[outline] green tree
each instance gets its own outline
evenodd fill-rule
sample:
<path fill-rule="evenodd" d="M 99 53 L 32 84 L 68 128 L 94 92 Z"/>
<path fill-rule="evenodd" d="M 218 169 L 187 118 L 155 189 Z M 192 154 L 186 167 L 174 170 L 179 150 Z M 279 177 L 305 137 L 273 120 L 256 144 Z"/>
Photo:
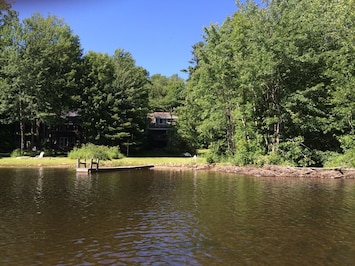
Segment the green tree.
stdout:
<path fill-rule="evenodd" d="M 147 117 L 149 102 L 147 84 L 148 86 L 148 72 L 143 68 L 135 65 L 135 61 L 130 53 L 120 49 L 117 49 L 113 57 L 114 71 L 114 80 L 112 89 L 110 102 L 112 105 L 112 122 L 110 125 L 108 133 L 106 134 L 107 138 L 114 140 L 116 139 L 120 141 L 120 145 L 126 146 L 126 154 L 129 155 L 129 149 L 131 145 L 136 146 L 143 142 L 145 129 L 147 125 Z"/>
<path fill-rule="evenodd" d="M 30 111 L 30 107 L 28 104 L 28 99 L 26 96 L 26 88 L 24 88 L 22 79 L 21 78 L 21 54 L 23 51 L 23 34 L 21 24 L 18 18 L 18 14 L 10 9 L 10 6 L 5 2 L 1 2 L 1 8 L 6 9 L 1 11 L 1 16 L 0 39 L 1 43 L 0 68 L 0 113 L 1 123 L 9 124 L 17 122 L 19 123 L 20 135 L 20 147 L 22 152 L 25 145 L 25 124 L 28 119 L 27 115 Z"/>
<path fill-rule="evenodd" d="M 177 122 L 177 131 L 181 138 L 186 141 L 187 145 L 191 147 L 191 150 L 199 148 L 204 148 L 208 147 L 209 143 L 206 139 L 204 139 L 197 129 L 202 122 L 201 115 L 202 111 L 201 107 L 197 101 L 198 97 L 196 97 L 194 89 L 197 86 L 199 74 L 195 73 L 199 66 L 199 57 L 200 51 L 205 45 L 202 41 L 192 46 L 192 58 L 190 62 L 191 66 L 185 71 L 189 73 L 189 77 L 185 87 L 185 98 L 182 105 L 177 108 L 177 113 L 179 118 Z"/>
<path fill-rule="evenodd" d="M 235 154 L 236 146 L 234 135 L 236 126 L 235 109 L 239 104 L 241 94 L 238 77 L 240 69 L 235 66 L 234 61 L 235 54 L 231 34 L 233 29 L 231 19 L 228 18 L 221 27 L 213 25 L 205 29 L 205 45 L 196 45 L 195 56 L 198 60 L 197 64 L 195 68 L 191 68 L 192 72 L 188 82 L 186 103 L 186 107 L 181 110 L 181 116 L 185 122 L 178 123 L 182 128 L 187 129 L 194 125 L 196 128 L 194 135 L 199 134 L 198 139 L 203 140 L 211 146 L 218 153 L 226 153 L 231 155 Z M 187 119 L 191 115 L 196 117 L 194 120 Z"/>
<path fill-rule="evenodd" d="M 355 29 L 354 25 L 355 19 L 355 15 L 354 11 L 355 6 L 355 2 L 350 0 L 344 0 L 337 3 L 331 3 L 327 12 L 332 18 L 328 25 L 329 29 L 325 37 L 329 46 L 333 47 L 332 51 L 327 53 L 325 60 L 326 64 L 325 75 L 332 81 L 331 94 L 331 99 L 329 103 L 333 108 L 329 116 L 331 122 L 328 131 L 334 134 L 346 137 L 349 133 L 350 137 L 354 134 L 355 98 L 354 88 L 355 84 Z"/>
<path fill-rule="evenodd" d="M 148 102 L 148 72 L 141 67 L 137 67 L 131 54 L 122 50 L 118 49 L 112 57 L 105 54 L 90 52 L 84 56 L 83 73 L 83 84 L 84 89 L 80 98 L 81 106 L 80 112 L 83 120 L 83 125 L 86 132 L 86 141 L 94 143 L 114 146 L 119 145 L 128 155 L 130 146 L 139 146 L 144 138 L 144 131 L 147 124 Z"/>
<path fill-rule="evenodd" d="M 258 157 L 251 154 L 262 154 L 266 151 L 270 154 L 277 154 L 297 164 L 308 165 L 316 161 L 317 151 L 336 150 L 340 148 L 337 136 L 343 132 L 352 132 L 353 103 L 354 95 L 351 89 L 354 85 L 354 22 L 353 1 L 348 0 L 332 2 L 320 0 L 306 1 L 291 0 L 265 1 L 261 7 L 251 1 L 239 5 L 239 9 L 231 18 L 227 18 L 221 27 L 213 25 L 206 29 L 205 42 L 194 47 L 195 65 L 189 68 L 190 76 L 188 81 L 185 106 L 181 109 L 182 117 L 189 118 L 188 113 L 192 110 L 195 118 L 188 122 L 178 123 L 191 140 L 204 140 L 220 154 L 233 155 L 236 161 L 247 163 L 255 161 Z M 300 150 L 301 155 L 291 152 Z M 248 156 L 240 156 L 241 152 Z"/>
<path fill-rule="evenodd" d="M 82 125 L 85 132 L 85 142 L 88 142 L 98 144 L 108 144 L 105 138 L 110 118 L 111 120 L 111 113 L 109 100 L 114 78 L 114 68 L 112 58 L 106 54 L 96 53 L 91 51 L 84 56 L 82 69 L 83 77 L 82 79 L 83 83 L 83 89 L 79 99 L 80 99 L 78 107 L 80 108 L 80 113 L 83 123 Z"/>
<path fill-rule="evenodd" d="M 184 92 L 185 94 L 185 81 L 181 78 L 179 78 L 177 74 L 170 77 L 166 77 L 159 74 L 155 74 L 150 78 L 149 95 L 149 106 L 152 111 L 159 111 L 172 112 L 177 107 L 182 105 L 182 102 L 185 97 Z"/>
<path fill-rule="evenodd" d="M 78 71 L 81 61 L 82 53 L 78 36 L 74 36 L 68 25 L 54 16 L 49 16 L 45 18 L 37 14 L 28 19 L 25 19 L 23 23 L 23 37 L 25 48 L 22 55 L 22 72 L 24 85 L 29 89 L 29 94 L 32 98 L 31 102 L 32 118 L 35 122 L 36 126 L 36 135 L 39 135 L 38 129 L 40 123 L 44 122 L 48 125 L 53 124 L 62 113 L 69 110 L 73 105 L 73 98 L 77 93 L 78 76 Z"/>
<path fill-rule="evenodd" d="M 7 106 L 7 114 L 4 118 L 11 122 L 17 121 L 20 125 L 21 145 L 22 151 L 24 147 L 25 124 L 29 123 L 31 128 L 32 138 L 32 144 L 36 141 L 39 146 L 39 126 L 43 121 L 48 125 L 53 124 L 63 111 L 67 111 L 72 105 L 72 97 L 76 94 L 77 84 L 77 71 L 81 58 L 81 51 L 78 37 L 73 35 L 69 27 L 60 20 L 53 16 L 44 18 L 39 15 L 35 15 L 20 23 L 18 19 L 14 19 L 10 27 L 6 27 L 6 36 L 8 43 L 4 50 L 2 58 L 5 62 L 1 70 L 2 75 L 6 90 L 2 90 L 2 103 Z"/>

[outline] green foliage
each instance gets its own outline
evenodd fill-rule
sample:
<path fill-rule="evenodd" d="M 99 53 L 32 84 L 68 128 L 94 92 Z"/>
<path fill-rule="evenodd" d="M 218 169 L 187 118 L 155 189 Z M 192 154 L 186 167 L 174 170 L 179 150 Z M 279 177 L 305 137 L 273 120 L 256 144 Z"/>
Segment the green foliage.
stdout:
<path fill-rule="evenodd" d="M 86 132 L 87 137 L 86 141 L 98 144 L 107 144 L 104 136 L 111 118 L 111 107 L 109 107 L 109 103 L 111 100 L 110 91 L 112 87 L 114 70 L 112 60 L 107 54 L 96 53 L 91 51 L 84 56 L 82 65 L 83 71 L 83 90 L 77 101 L 80 106 L 83 123 L 83 128 Z"/>
<path fill-rule="evenodd" d="M 207 149 L 199 149 L 195 152 L 197 152 L 197 156 L 201 157 L 205 157 L 206 155 L 207 153 L 208 155 L 209 150 Z"/>
<path fill-rule="evenodd" d="M 80 104 L 81 112 L 84 121 L 83 125 L 86 132 L 87 137 L 86 141 L 98 144 L 109 145 L 114 146 L 118 145 L 122 147 L 129 145 L 137 145 L 142 142 L 144 135 L 143 133 L 147 123 L 146 118 L 148 111 L 148 96 L 147 83 L 148 85 L 147 71 L 140 67 L 135 66 L 135 62 L 130 53 L 118 49 L 112 57 L 105 54 L 90 52 L 84 58 L 84 74 L 83 82 L 84 89 L 78 100 Z"/>
<path fill-rule="evenodd" d="M 53 16 L 43 17 L 37 14 L 20 22 L 17 14 L 7 2 L 0 1 L 0 123 L 18 124 L 21 137 L 21 148 L 24 148 L 26 132 L 32 134 L 31 141 L 38 137 L 42 122 L 49 126 L 56 124 L 62 112 L 72 109 L 80 112 L 84 131 L 83 140 L 93 144 L 136 148 L 145 140 L 146 116 L 149 111 L 176 111 L 179 117 L 172 148 L 178 150 L 182 145 L 191 148 L 211 148 L 207 158 L 209 162 L 228 161 L 238 165 L 253 164 L 290 164 L 299 166 L 340 164 L 354 166 L 355 143 L 353 135 L 355 110 L 355 11 L 355 0 L 334 1 L 318 0 L 301 1 L 291 0 L 287 1 L 264 1 L 261 8 L 255 1 L 238 2 L 238 9 L 232 17 L 227 17 L 222 25 L 211 25 L 205 28 L 204 41 L 193 45 L 191 65 L 188 69 L 190 75 L 187 82 L 174 75 L 170 77 L 155 75 L 149 78 L 146 70 L 137 66 L 131 54 L 118 48 L 113 56 L 91 52 L 82 57 L 79 39 L 63 21 Z"/>
<path fill-rule="evenodd" d="M 278 152 L 282 158 L 286 161 L 290 162 L 296 166 L 309 166 L 314 164 L 315 162 L 313 157 L 313 153 L 311 149 L 304 145 L 304 141 L 303 137 L 297 137 L 281 143 L 280 144 Z"/>
<path fill-rule="evenodd" d="M 210 164 L 212 164 L 218 162 L 219 160 L 217 155 L 211 152 L 209 152 L 205 154 L 206 162 Z"/>
<path fill-rule="evenodd" d="M 343 149 L 345 157 L 351 157 L 350 148 L 344 149 L 345 138 L 340 143 L 336 136 L 350 134 L 353 129 L 355 95 L 353 90 L 355 83 L 355 38 L 355 13 L 349 10 L 355 10 L 355 2 L 351 0 L 337 1 L 314 0 L 308 1 L 289 0 L 291 1 L 266 1 L 261 8 L 253 0 L 239 5 L 239 9 L 231 18 L 227 17 L 222 26 L 212 25 L 205 29 L 204 42 L 196 44 L 193 48 L 193 67 L 189 68 L 190 76 L 188 81 L 185 106 L 179 109 L 179 116 L 185 120 L 178 124 L 180 130 L 193 145 L 200 147 L 212 147 L 211 152 L 220 159 L 227 158 L 234 163 L 240 165 L 255 163 L 260 164 L 271 163 L 290 164 L 298 166 L 321 165 L 327 160 L 329 153 Z"/>
<path fill-rule="evenodd" d="M 339 139 L 343 153 L 334 153 L 325 160 L 325 166 L 330 167 L 340 167 L 338 166 L 347 167 L 355 167 L 355 135 L 351 134 L 348 135 L 340 136 Z"/>
<path fill-rule="evenodd" d="M 270 165 L 275 165 L 292 166 L 296 166 L 291 162 L 284 159 L 279 153 L 275 152 L 271 152 L 266 155 L 262 155 L 257 158 L 256 159 L 254 163 L 254 164 L 259 166 Z"/>
<path fill-rule="evenodd" d="M 155 74 L 150 78 L 149 93 L 149 106 L 150 110 L 155 111 L 171 112 L 177 107 L 181 106 L 183 101 L 185 97 L 185 81 L 176 75 L 170 77 L 166 77 L 159 74 Z"/>
<path fill-rule="evenodd" d="M 342 154 L 333 152 L 325 161 L 324 164 L 325 167 L 349 167 L 354 168 L 355 166 L 355 158 L 354 154 L 355 150 L 354 148 L 350 150 L 349 150 Z"/>
<path fill-rule="evenodd" d="M 144 132 L 147 123 L 146 118 L 148 111 L 148 72 L 141 67 L 137 67 L 130 53 L 118 49 L 112 57 L 105 54 L 90 52 L 83 58 L 78 36 L 73 35 L 68 25 L 54 16 L 43 17 L 37 14 L 22 21 L 18 19 L 16 12 L 12 13 L 7 10 L 9 6 L 5 4 L 6 12 L 1 12 L 0 35 L 5 37 L 1 38 L 0 51 L 0 123 L 19 123 L 21 139 L 21 150 L 25 148 L 25 137 L 30 131 L 32 145 L 41 146 L 40 126 L 44 124 L 49 127 L 57 124 L 62 114 L 72 110 L 78 111 L 82 122 L 83 137 L 82 141 L 114 146 L 139 145 L 144 141 Z"/>
<path fill-rule="evenodd" d="M 4 123 L 20 123 L 21 149 L 24 147 L 26 123 L 32 135 L 32 140 L 40 144 L 39 135 L 39 127 L 44 121 L 48 127 L 56 122 L 63 111 L 67 111 L 72 105 L 72 98 L 77 92 L 77 72 L 81 57 L 79 38 L 73 35 L 70 28 L 59 19 L 54 16 L 43 17 L 37 14 L 20 22 L 16 15 L 5 26 L 0 28 L 0 36 L 7 36 L 1 44 L 0 65 L 0 121 Z"/>
<path fill-rule="evenodd" d="M 10 155 L 10 157 L 18 157 L 23 155 L 24 154 L 20 151 L 22 150 L 18 148 L 14 150 L 13 150 Z"/>
<path fill-rule="evenodd" d="M 118 159 L 123 158 L 123 157 L 118 147 L 113 147 L 101 146 L 92 144 L 88 144 L 84 145 L 80 148 L 75 147 L 73 150 L 68 153 L 68 158 L 73 159 L 81 158 L 84 159 L 97 158 L 101 160 L 105 160 Z"/>
<path fill-rule="evenodd" d="M 262 134 L 258 133 L 253 122 L 248 114 L 251 112 L 250 106 L 246 104 L 241 108 L 236 108 L 234 114 L 237 120 L 235 130 L 234 137 L 236 145 L 236 151 L 234 155 L 231 159 L 233 163 L 237 165 L 241 165 L 256 164 L 260 156 L 265 155 L 265 149 L 262 144 L 263 140 Z"/>
<path fill-rule="evenodd" d="M 256 141 L 248 140 L 239 140 L 236 145 L 236 152 L 232 159 L 233 164 L 241 166 L 245 165 L 256 164 L 258 160 L 264 153 L 261 147 Z"/>
<path fill-rule="evenodd" d="M 189 70 L 193 71 L 187 85 L 185 106 L 179 109 L 179 132 L 188 139 L 192 141 L 192 145 L 196 147 L 206 147 L 211 144 L 216 152 L 220 154 L 227 153 L 234 154 L 235 150 L 235 143 L 233 138 L 235 123 L 235 119 L 233 111 L 239 100 L 240 95 L 237 89 L 238 83 L 238 70 L 233 65 L 233 52 L 232 41 L 229 35 L 232 29 L 230 21 L 228 21 L 221 27 L 213 25 L 205 29 L 205 36 L 206 44 L 194 46 L 194 53 L 197 64 L 195 68 Z"/>

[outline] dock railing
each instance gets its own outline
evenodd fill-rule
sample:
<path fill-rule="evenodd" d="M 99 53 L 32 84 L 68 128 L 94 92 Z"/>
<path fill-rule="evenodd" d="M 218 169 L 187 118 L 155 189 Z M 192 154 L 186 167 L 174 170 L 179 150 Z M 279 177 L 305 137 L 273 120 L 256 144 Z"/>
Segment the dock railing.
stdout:
<path fill-rule="evenodd" d="M 99 168 L 99 160 L 98 158 L 94 161 L 93 157 L 92 159 L 91 157 L 89 167 L 90 170 L 94 169 L 98 170 Z M 78 158 L 77 161 L 77 169 L 81 168 L 81 166 L 84 166 L 85 169 L 87 167 L 87 163 L 85 158 L 83 162 L 82 162 L 80 158 Z"/>
<path fill-rule="evenodd" d="M 77 168 L 81 168 L 82 164 L 84 167 L 85 169 L 86 167 L 86 160 L 85 158 L 83 162 L 82 163 L 79 157 L 77 160 Z"/>
<path fill-rule="evenodd" d="M 96 166 L 96 170 L 100 169 L 99 168 L 99 161 L 98 157 L 94 163 L 93 158 L 91 158 L 90 163 L 90 169 L 93 169 L 93 166 L 97 165 Z"/>

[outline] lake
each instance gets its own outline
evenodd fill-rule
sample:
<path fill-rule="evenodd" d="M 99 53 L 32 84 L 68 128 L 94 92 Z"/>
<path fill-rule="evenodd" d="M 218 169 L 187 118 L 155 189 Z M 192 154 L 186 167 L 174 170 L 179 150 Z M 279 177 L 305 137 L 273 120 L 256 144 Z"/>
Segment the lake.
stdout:
<path fill-rule="evenodd" d="M 284 265 L 355 265 L 355 180 L 335 180 L 249 177 L 215 172 L 186 170 L 182 171 L 145 170 L 77 175 L 74 169 L 34 168 L 0 168 L 0 265 Z"/>

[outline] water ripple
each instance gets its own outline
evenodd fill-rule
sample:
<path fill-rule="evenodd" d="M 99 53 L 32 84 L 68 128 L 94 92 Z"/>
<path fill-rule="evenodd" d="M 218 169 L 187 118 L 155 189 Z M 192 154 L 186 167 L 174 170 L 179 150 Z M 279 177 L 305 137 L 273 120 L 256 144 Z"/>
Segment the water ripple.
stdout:
<path fill-rule="evenodd" d="M 86 176 L 76 176 L 74 171 L 61 169 L 24 170 L 0 168 L 0 264 L 15 265 L 224 265 L 355 265 L 355 180 L 329 180 L 254 178 L 208 172 L 166 171 L 128 172 Z"/>

